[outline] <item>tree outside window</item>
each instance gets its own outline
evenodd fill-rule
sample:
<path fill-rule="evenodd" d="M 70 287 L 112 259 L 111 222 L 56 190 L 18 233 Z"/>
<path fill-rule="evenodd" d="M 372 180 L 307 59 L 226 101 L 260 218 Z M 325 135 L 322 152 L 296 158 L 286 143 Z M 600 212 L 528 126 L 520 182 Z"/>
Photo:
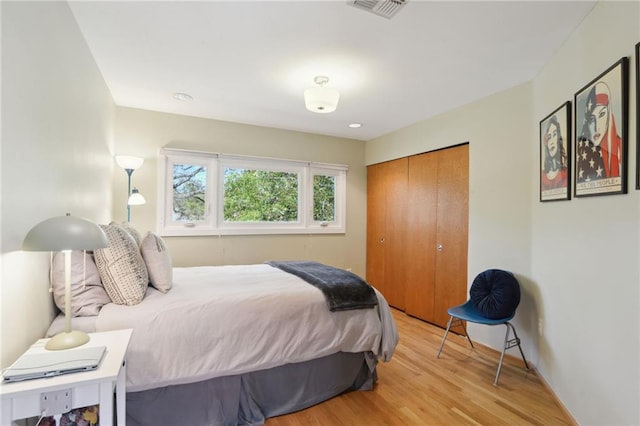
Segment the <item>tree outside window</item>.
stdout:
<path fill-rule="evenodd" d="M 207 172 L 206 167 L 186 164 L 174 164 L 173 169 L 173 221 L 184 221 L 193 222 L 205 220 L 206 179 Z"/>
<path fill-rule="evenodd" d="M 315 175 L 313 177 L 313 220 L 325 222 L 330 222 L 335 220 L 335 176 Z"/>
<path fill-rule="evenodd" d="M 294 173 L 234 168 L 224 168 L 224 221 L 233 222 L 294 222 L 298 220 L 298 174 Z"/>

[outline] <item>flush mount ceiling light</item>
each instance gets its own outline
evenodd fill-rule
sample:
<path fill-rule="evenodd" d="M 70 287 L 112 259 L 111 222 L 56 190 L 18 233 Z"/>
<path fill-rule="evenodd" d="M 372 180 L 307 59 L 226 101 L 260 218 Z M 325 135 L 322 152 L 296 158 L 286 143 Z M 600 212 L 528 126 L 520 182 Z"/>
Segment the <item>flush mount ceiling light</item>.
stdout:
<path fill-rule="evenodd" d="M 325 76 L 316 76 L 313 81 L 319 86 L 306 89 L 304 93 L 305 103 L 306 108 L 310 111 L 318 113 L 330 113 L 336 110 L 340 94 L 337 89 L 329 88 L 324 86 L 329 82 L 329 78 Z"/>

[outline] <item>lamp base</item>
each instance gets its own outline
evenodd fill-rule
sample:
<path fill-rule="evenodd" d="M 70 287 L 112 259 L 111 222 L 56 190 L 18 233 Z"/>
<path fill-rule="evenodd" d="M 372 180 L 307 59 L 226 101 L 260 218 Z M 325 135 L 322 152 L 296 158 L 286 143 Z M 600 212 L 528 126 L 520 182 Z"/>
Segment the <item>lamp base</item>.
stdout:
<path fill-rule="evenodd" d="M 80 346 L 88 342 L 91 338 L 85 332 L 74 330 L 68 332 L 62 332 L 56 335 L 47 342 L 44 349 L 51 350 L 61 350 L 73 348 Z"/>

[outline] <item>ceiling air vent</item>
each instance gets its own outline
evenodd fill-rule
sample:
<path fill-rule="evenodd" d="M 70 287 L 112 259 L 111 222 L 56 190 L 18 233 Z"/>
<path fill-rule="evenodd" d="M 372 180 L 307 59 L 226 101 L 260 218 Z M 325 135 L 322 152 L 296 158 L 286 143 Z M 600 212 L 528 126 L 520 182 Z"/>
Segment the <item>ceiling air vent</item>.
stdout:
<path fill-rule="evenodd" d="M 347 0 L 348 4 L 360 9 L 366 10 L 380 16 L 390 19 L 405 5 L 407 0 Z"/>

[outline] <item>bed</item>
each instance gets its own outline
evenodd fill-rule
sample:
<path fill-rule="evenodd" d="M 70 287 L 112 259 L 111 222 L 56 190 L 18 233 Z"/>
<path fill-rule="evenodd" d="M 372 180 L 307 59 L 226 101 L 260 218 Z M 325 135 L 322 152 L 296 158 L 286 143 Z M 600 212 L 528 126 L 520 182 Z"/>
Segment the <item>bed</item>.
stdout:
<path fill-rule="evenodd" d="M 134 328 L 127 355 L 127 424 L 131 426 L 163 424 L 216 425 L 261 425 L 267 418 L 300 410 L 350 390 L 372 390 L 376 380 L 376 364 L 390 360 L 399 338 L 386 299 L 374 289 L 375 306 L 334 310 L 322 290 L 299 277 L 274 265 L 266 264 L 172 268 L 172 286 L 166 293 L 149 284 L 140 303 L 132 305 L 105 303 L 96 315 L 80 316 L 73 319 L 73 327 L 89 332 Z M 63 316 L 59 315 L 51 325 L 47 335 L 54 335 L 63 328 Z"/>

